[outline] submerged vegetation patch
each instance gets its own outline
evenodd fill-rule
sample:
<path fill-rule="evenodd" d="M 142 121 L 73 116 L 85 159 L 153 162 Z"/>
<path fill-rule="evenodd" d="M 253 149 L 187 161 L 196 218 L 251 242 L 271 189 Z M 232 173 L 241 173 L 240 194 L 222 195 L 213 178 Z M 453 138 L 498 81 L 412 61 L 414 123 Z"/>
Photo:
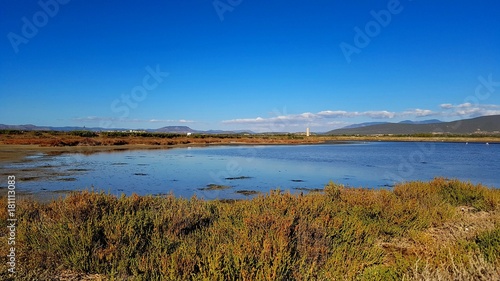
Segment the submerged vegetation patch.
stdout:
<path fill-rule="evenodd" d="M 27 182 L 25 181 L 36 181 L 41 179 L 43 177 L 37 176 L 25 176 L 27 177 L 23 177 L 19 178 L 19 182 L 20 180 L 21 182 L 23 181 Z"/>
<path fill-rule="evenodd" d="M 203 188 L 199 188 L 199 190 L 222 190 L 231 188 L 231 186 L 215 184 L 208 184 L 207 186 Z"/>
<path fill-rule="evenodd" d="M 224 179 L 229 180 L 234 180 L 249 179 L 253 177 L 245 176 L 240 176 L 238 177 L 227 177 Z"/>
<path fill-rule="evenodd" d="M 429 182 L 410 182 L 396 185 L 393 190 L 373 190 L 347 187 L 333 183 L 327 184 L 322 193 L 292 194 L 288 192 L 274 191 L 245 200 L 210 200 L 177 198 L 172 195 L 160 196 L 114 196 L 109 194 L 86 191 L 73 193 L 49 203 L 26 200 L 16 202 L 16 256 L 17 278 L 21 280 L 41 279 L 61 279 L 61 273 L 70 272 L 80 275 L 99 274 L 103 279 L 118 280 L 500 280 L 499 240 L 500 210 L 500 190 L 458 181 L 439 178 Z M 0 251 L 8 253 L 7 199 L 4 195 L 0 201 Z M 7 263 L 0 263 L 0 279 L 8 280 Z M 210 185 L 206 188 L 229 188 L 228 186 Z"/>
<path fill-rule="evenodd" d="M 237 190 L 239 191 L 235 191 L 235 193 L 241 194 L 246 196 L 255 195 L 260 193 L 259 191 L 251 190 Z"/>

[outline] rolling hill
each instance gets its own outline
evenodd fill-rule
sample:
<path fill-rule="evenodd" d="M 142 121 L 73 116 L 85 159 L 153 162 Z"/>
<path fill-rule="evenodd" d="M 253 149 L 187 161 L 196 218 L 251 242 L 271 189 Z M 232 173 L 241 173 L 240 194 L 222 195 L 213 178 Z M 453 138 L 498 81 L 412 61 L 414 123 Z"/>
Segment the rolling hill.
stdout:
<path fill-rule="evenodd" d="M 491 116 L 485 116 L 469 119 L 460 120 L 448 122 L 421 124 L 415 123 L 393 123 L 379 124 L 354 128 L 345 128 L 333 130 L 324 134 L 335 135 L 354 135 L 395 134 L 407 134 L 430 133 L 470 134 L 475 133 L 500 133 L 500 115 L 493 115 Z"/>

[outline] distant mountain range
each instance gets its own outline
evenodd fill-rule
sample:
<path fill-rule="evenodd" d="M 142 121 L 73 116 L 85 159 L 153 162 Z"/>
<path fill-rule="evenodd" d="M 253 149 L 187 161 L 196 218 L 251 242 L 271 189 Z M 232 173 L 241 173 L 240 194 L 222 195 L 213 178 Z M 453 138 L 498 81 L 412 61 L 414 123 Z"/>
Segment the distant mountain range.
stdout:
<path fill-rule="evenodd" d="M 500 115 L 495 115 L 491 116 L 486 116 L 449 122 L 444 122 L 437 120 L 429 120 L 417 122 L 407 120 L 397 123 L 387 123 L 383 122 L 374 124 L 366 123 L 354 125 L 330 131 L 324 134 L 337 135 L 351 135 L 396 134 L 438 133 L 465 134 L 479 133 L 477 132 L 488 133 L 500 133 Z"/>
<path fill-rule="evenodd" d="M 38 126 L 30 124 L 22 125 L 10 125 L 0 124 L 0 130 L 11 130 L 34 131 L 64 131 L 62 132 L 82 130 L 98 132 L 101 131 L 128 131 L 131 129 L 121 128 L 112 128 L 112 129 L 96 127 L 88 127 L 66 126 L 62 127 L 44 126 Z"/>
<path fill-rule="evenodd" d="M 437 119 L 431 119 L 429 120 L 415 121 L 407 120 L 401 121 L 397 123 L 406 124 L 429 124 L 442 123 L 444 122 Z"/>
<path fill-rule="evenodd" d="M 120 128 L 81 127 L 69 126 L 62 127 L 42 126 L 38 126 L 30 124 L 24 125 L 10 125 L 0 124 L 0 130 L 11 130 L 34 131 L 62 131 L 64 132 L 81 130 L 97 132 L 104 131 L 130 131 L 132 129 Z M 187 126 L 168 126 L 157 129 L 135 129 L 131 131 L 140 131 L 163 133 L 175 133 L 184 134 L 188 133 L 211 134 L 240 134 L 245 133 L 254 134 L 254 132 L 247 130 L 236 130 L 232 131 L 216 130 L 210 130 L 206 131 L 198 130 L 194 130 Z"/>

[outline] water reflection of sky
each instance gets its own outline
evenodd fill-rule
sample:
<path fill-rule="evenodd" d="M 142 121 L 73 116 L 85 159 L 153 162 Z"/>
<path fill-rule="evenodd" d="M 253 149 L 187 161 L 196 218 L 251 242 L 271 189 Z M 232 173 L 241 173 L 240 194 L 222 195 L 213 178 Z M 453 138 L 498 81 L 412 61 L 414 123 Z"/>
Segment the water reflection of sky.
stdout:
<path fill-rule="evenodd" d="M 92 186 L 96 189 L 115 194 L 167 194 L 172 192 L 177 196 L 190 197 L 195 194 L 204 198 L 246 198 L 235 192 L 243 190 L 265 192 L 278 188 L 295 192 L 299 189 L 314 189 L 321 188 L 330 181 L 352 186 L 359 186 L 375 188 L 392 186 L 397 180 L 429 180 L 436 176 L 456 178 L 498 187 L 500 182 L 500 165 L 498 161 L 500 154 L 500 145 L 435 143 L 431 144 L 403 143 L 358 143 L 354 144 L 279 146 L 228 146 L 158 150 L 138 150 L 86 155 L 73 153 L 54 156 L 35 155 L 26 162 L 8 165 L 3 169 L 26 170 L 38 168 L 41 175 L 50 170 L 53 176 L 37 180 L 19 181 L 18 187 L 29 191 L 86 189 Z M 231 187 L 224 190 L 200 190 L 211 184 L 227 185 Z"/>

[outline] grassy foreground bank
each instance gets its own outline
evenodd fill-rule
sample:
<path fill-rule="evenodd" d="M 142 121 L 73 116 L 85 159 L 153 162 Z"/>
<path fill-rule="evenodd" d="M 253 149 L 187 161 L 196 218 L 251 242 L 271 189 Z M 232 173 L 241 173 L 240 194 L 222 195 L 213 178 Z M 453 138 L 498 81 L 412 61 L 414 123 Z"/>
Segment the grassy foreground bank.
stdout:
<path fill-rule="evenodd" d="M 391 191 L 347 188 L 331 183 L 320 193 L 297 195 L 275 191 L 253 199 L 233 202 L 146 196 L 117 197 L 103 193 L 81 192 L 46 204 L 33 201 L 18 200 L 16 208 L 16 268 L 18 280 L 59 280 L 62 276 L 85 277 L 120 280 L 407 280 L 458 280 L 500 280 L 500 190 L 458 181 L 438 178 L 429 182 L 411 182 L 398 185 Z M 7 199 L 3 196 L 0 200 L 0 248 L 4 260 L 9 248 L 7 241 Z M 9 280 L 8 265 L 3 261 L 0 265 L 0 279 Z"/>

